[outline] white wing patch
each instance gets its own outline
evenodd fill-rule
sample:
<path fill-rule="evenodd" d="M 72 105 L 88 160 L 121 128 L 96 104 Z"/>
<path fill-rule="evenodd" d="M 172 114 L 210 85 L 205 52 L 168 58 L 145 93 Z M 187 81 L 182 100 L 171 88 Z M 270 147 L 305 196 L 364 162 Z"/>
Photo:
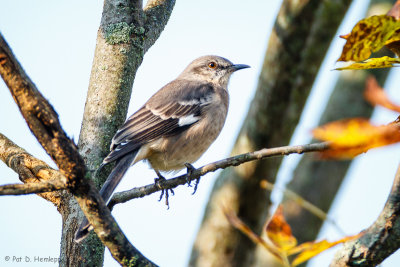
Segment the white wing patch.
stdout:
<path fill-rule="evenodd" d="M 179 104 L 184 106 L 191 105 L 196 105 L 200 103 L 200 101 L 196 99 L 192 99 L 194 100 L 186 101 L 180 101 L 178 102 Z"/>
<path fill-rule="evenodd" d="M 178 124 L 181 128 L 183 126 L 192 124 L 196 122 L 201 118 L 199 117 L 197 117 L 192 114 L 191 114 L 187 116 L 185 116 L 180 118 L 178 122 Z"/>
<path fill-rule="evenodd" d="M 199 99 L 195 99 L 188 101 L 179 101 L 178 103 L 181 105 L 187 106 L 188 105 L 198 105 L 202 106 L 207 105 L 214 101 L 214 96 L 211 94 L 207 95 L 206 96 Z"/>

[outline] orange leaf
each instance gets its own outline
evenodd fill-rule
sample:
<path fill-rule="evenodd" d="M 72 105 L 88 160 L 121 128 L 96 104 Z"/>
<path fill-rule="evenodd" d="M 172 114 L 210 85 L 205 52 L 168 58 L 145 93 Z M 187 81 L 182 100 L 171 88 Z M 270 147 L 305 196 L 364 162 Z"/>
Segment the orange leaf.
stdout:
<path fill-rule="evenodd" d="M 363 234 L 359 234 L 357 235 L 346 237 L 344 238 L 334 242 L 330 242 L 326 240 L 323 240 L 319 242 L 307 242 L 300 245 L 296 247 L 291 251 L 290 250 L 290 254 L 293 254 L 301 252 L 292 262 L 291 264 L 293 267 L 305 262 L 306 261 L 313 257 L 314 257 L 324 251 L 338 244 L 360 237 Z"/>
<path fill-rule="evenodd" d="M 340 38 L 347 40 L 349 38 L 350 34 L 351 33 L 344 35 L 339 35 Z"/>
<path fill-rule="evenodd" d="M 399 112 L 400 112 L 400 106 L 395 104 L 389 100 L 388 96 L 387 95 L 384 91 L 379 85 L 376 80 L 373 76 L 371 76 L 367 78 L 365 91 L 364 90 L 364 95 L 365 99 L 373 105 L 379 105 L 394 111 Z"/>
<path fill-rule="evenodd" d="M 280 249 L 284 251 L 291 249 L 296 246 L 297 242 L 296 238 L 292 234 L 291 228 L 290 227 L 285 220 L 283 214 L 283 207 L 279 206 L 270 220 L 267 225 L 266 230 L 268 238 Z"/>
<path fill-rule="evenodd" d="M 313 130 L 314 137 L 318 139 L 331 142 L 330 148 L 320 154 L 327 158 L 351 158 L 370 149 L 395 143 L 400 141 L 399 123 L 393 123 L 388 125 L 378 126 L 371 125 L 368 120 L 360 118 L 355 118 L 353 119 L 348 119 L 332 122 L 324 125 Z"/>

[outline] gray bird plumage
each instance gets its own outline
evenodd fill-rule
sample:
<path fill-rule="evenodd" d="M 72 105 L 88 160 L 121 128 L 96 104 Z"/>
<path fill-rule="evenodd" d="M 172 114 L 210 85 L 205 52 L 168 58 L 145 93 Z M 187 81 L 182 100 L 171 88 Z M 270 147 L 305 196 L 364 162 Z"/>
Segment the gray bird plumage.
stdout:
<path fill-rule="evenodd" d="M 239 64 L 234 64 L 225 58 L 217 56 L 203 56 L 191 62 L 181 74 L 173 81 L 167 84 L 151 97 L 139 110 L 129 117 L 113 137 L 109 154 L 103 161 L 101 166 L 116 161 L 116 165 L 110 174 L 100 192 L 103 198 L 107 202 L 118 184 L 130 166 L 141 160 L 147 160 L 159 176 L 159 171 L 175 171 L 185 168 L 185 163 L 193 163 L 204 153 L 219 134 L 225 122 L 229 101 L 227 87 L 231 73 L 250 66 Z M 85 238 L 91 229 L 86 217 L 76 233 L 75 240 L 78 242 Z"/>

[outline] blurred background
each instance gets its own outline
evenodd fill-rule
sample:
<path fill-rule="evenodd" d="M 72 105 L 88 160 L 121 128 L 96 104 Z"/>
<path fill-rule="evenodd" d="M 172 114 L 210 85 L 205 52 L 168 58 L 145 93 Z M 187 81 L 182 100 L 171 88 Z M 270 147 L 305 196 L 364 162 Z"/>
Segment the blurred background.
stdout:
<path fill-rule="evenodd" d="M 225 57 L 235 63 L 249 64 L 252 68 L 233 74 L 229 88 L 231 100 L 229 113 L 223 132 L 203 157 L 193 165 L 197 167 L 229 156 L 256 90 L 270 35 L 282 1 L 275 0 L 265 1 L 212 0 L 196 1 L 177 1 L 167 26 L 160 37 L 145 55 L 143 62 L 136 75 L 128 115 L 137 110 L 151 95 L 168 82 L 172 80 L 194 59 L 202 55 L 213 54 Z M 32 1 L 26 0 L 10 1 L 2 0 L 1 5 L 0 30 L 27 73 L 58 113 L 64 130 L 77 141 L 79 134 L 102 8 L 102 1 Z M 170 197 L 170 210 L 164 205 L 164 201 L 158 202 L 159 193 L 114 207 L 113 213 L 120 226 L 133 244 L 146 256 L 160 266 L 187 266 L 212 187 L 219 172 L 202 177 L 196 194 L 192 195 L 192 188 L 181 186 L 175 190 L 175 196 Z M 329 217 L 335 221 L 343 233 L 329 223 L 324 224 L 317 239 L 326 238 L 333 241 L 342 237 L 344 233 L 348 235 L 356 234 L 373 223 L 384 206 L 399 162 L 400 145 L 386 147 L 372 150 L 353 160 L 329 212 Z M 36 195 L 23 196 L 4 196 L 0 198 L 0 266 L 16 266 L 15 262 L 5 260 L 5 256 L 28 257 L 58 257 L 61 232 L 61 217 L 53 206 Z M 312 129 L 318 125 L 340 73 L 334 70 L 344 42 L 338 35 L 349 33 L 357 21 L 366 16 L 369 1 L 353 0 L 322 62 L 297 128 L 289 144 L 304 144 L 310 142 Z M 30 132 L 5 84 L 0 81 L 0 132 L 34 156 L 55 166 Z M 140 163 L 131 168 L 117 191 L 152 183 L 155 175 L 146 164 Z M 284 159 L 277 176 L 277 183 L 281 189 L 290 181 L 301 155 L 290 155 Z M 389 73 L 384 86 L 393 101 L 400 102 L 400 95 L 397 88 L 400 81 L 397 68 Z M 377 107 L 371 116 L 374 123 L 383 124 L 393 121 L 398 114 Z M 17 175 L 4 164 L 0 163 L 1 184 L 19 183 Z M 327 266 L 334 255 L 335 248 L 318 256 L 310 262 L 310 266 Z M 384 262 L 381 266 L 400 266 L 400 254 L 396 253 Z M 282 191 L 278 190 L 272 194 L 272 202 L 275 206 L 282 200 Z M 119 266 L 106 249 L 105 266 Z M 356 76 L 352 71 L 344 74 L 349 79 Z M 328 179 L 329 174 L 320 176 L 321 180 Z M 45 265 L 29 263 L 29 267 Z"/>

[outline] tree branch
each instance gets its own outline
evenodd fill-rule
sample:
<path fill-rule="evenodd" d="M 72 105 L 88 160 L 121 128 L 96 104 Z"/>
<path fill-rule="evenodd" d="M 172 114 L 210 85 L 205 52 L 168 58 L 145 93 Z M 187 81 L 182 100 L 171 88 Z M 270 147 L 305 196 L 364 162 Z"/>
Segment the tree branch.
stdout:
<path fill-rule="evenodd" d="M 149 0 L 146 5 L 144 9 L 145 19 L 144 27 L 145 31 L 145 38 L 143 48 L 145 54 L 150 47 L 151 47 L 158 38 L 163 30 L 165 26 L 168 21 L 172 11 L 175 4 L 175 0 Z"/>
<path fill-rule="evenodd" d="M 276 147 L 288 144 L 293 133 L 300 119 L 301 113 L 321 63 L 343 17 L 352 0 L 330 0 L 324 1 L 312 0 L 306 1 L 284 0 L 281 7 L 272 30 L 259 79 L 256 92 L 234 146 L 232 154 L 237 154 L 252 151 L 266 147 Z M 265 179 L 274 184 L 282 159 L 277 158 L 266 161 L 259 161 L 224 170 L 217 179 L 205 210 L 204 217 L 193 247 L 190 266 L 200 265 L 205 261 L 208 265 L 241 266 L 251 266 L 254 261 L 255 244 L 235 230 L 226 221 L 219 208 L 221 204 L 228 201 L 242 219 L 257 233 L 262 232 L 270 207 L 269 193 L 259 187 L 260 180 Z"/>
<path fill-rule="evenodd" d="M 31 80 L 24 71 L 12 52 L 2 35 L 0 33 L 0 74 L 8 87 L 13 97 L 28 125 L 30 129 L 45 150 L 55 162 L 63 174 L 71 179 L 69 182 L 75 182 L 77 177 L 82 178 L 85 173 L 85 167 L 82 159 L 79 154 L 76 146 L 72 140 L 68 138 L 66 134 L 61 127 L 57 114 L 53 108 L 41 94 Z"/>
<path fill-rule="evenodd" d="M 50 192 L 59 190 L 66 189 L 66 184 L 61 181 L 57 180 L 53 181 L 46 181 L 37 183 L 15 184 L 11 184 L 0 186 L 0 195 L 20 195 L 38 193 Z"/>
<path fill-rule="evenodd" d="M 96 170 L 108 152 L 111 140 L 118 128 L 125 120 L 132 90 L 133 82 L 137 71 L 143 59 L 144 54 L 155 41 L 170 17 L 174 1 L 169 0 L 149 1 L 144 11 L 142 7 L 143 1 L 113 0 L 105 0 L 101 22 L 97 37 L 96 47 L 94 57 L 78 146 L 81 154 L 89 170 Z M 64 226 L 62 236 L 61 266 L 70 266 L 71 262 L 79 264 L 84 260 L 88 265 L 98 266 L 102 264 L 103 254 L 102 244 L 95 238 L 89 238 L 79 245 L 71 241 L 69 229 L 74 228 L 76 223 L 82 219 L 83 215 L 74 213 L 76 203 L 71 203 L 71 208 L 65 211 L 63 219 Z M 93 177 L 97 187 L 100 188 L 111 170 L 106 168 L 99 176 Z M 67 259 L 62 255 L 67 253 L 72 255 Z"/>
<path fill-rule="evenodd" d="M 378 218 L 369 228 L 365 230 L 363 236 L 357 239 L 345 243 L 343 247 L 336 253 L 335 257 L 330 266 L 375 266 L 379 264 L 390 255 L 396 251 L 400 246 L 400 165 L 399 165 L 390 194 L 384 208 Z"/>
<path fill-rule="evenodd" d="M 352 161 L 348 160 L 328 160 L 324 161 L 318 160 L 309 155 L 304 155 L 299 162 L 293 172 L 292 179 L 288 182 L 287 187 L 322 209 L 324 212 L 328 212 L 332 203 L 340 188 Z M 359 70 L 352 72 L 341 72 L 337 80 L 332 93 L 319 120 L 318 125 L 323 125 L 329 122 L 341 119 L 359 117 L 368 118 L 372 115 L 373 108 L 362 96 L 365 89 L 365 81 L 367 76 L 371 75 L 375 76 L 379 84 L 383 85 L 389 73 L 390 68 L 384 68 L 382 69 Z M 291 199 L 285 197 L 282 202 L 285 218 L 291 227 L 293 235 L 296 236 L 299 243 L 315 240 L 324 221 L 304 209 L 300 209 Z M 368 15 L 371 11 L 378 12 L 383 12 L 382 7 L 390 6 L 394 0 L 371 0 L 368 9 Z M 375 54 L 374 57 L 391 56 L 395 56 L 387 49 L 383 49 Z"/>
<path fill-rule="evenodd" d="M 134 261 L 139 264 L 146 264 L 153 265 L 132 246 L 115 221 L 95 187 L 88 179 L 84 179 L 85 173 L 85 166 L 73 141 L 67 137 L 60 124 L 56 113 L 48 101 L 44 98 L 30 79 L 23 70 L 4 39 L 0 33 L 0 73 L 7 85 L 28 125 L 33 133 L 46 151 L 56 163 L 62 172 L 67 178 L 67 186 L 74 195 L 89 221 L 93 225 L 94 230 L 101 240 L 109 249 L 113 257 L 122 265 L 126 266 Z"/>
<path fill-rule="evenodd" d="M 274 148 L 266 148 L 256 151 L 238 155 L 214 162 L 194 170 L 190 174 L 186 174 L 164 181 L 162 181 L 158 184 L 152 184 L 117 193 L 113 196 L 108 205 L 111 210 L 116 204 L 125 202 L 135 198 L 140 198 L 162 190 L 166 190 L 175 188 L 180 185 L 184 184 L 195 179 L 198 179 L 202 176 L 210 172 L 213 172 L 219 169 L 224 169 L 231 166 L 237 166 L 247 162 L 277 156 L 282 156 L 292 154 L 300 154 L 308 152 L 313 152 L 325 150 L 330 146 L 327 142 L 293 146 L 286 146 Z"/>
<path fill-rule="evenodd" d="M 1 133 L 0 134 L 0 158 L 8 167 L 12 169 L 18 174 L 21 181 L 25 183 L 29 183 L 31 186 L 35 186 L 34 183 L 50 182 L 55 181 L 66 184 L 66 177 L 58 171 L 53 169 L 44 162 L 34 157 L 18 146 Z M 40 194 L 41 197 L 51 202 L 59 209 L 61 205 L 61 198 L 60 192 L 52 192 L 50 193 Z"/>

